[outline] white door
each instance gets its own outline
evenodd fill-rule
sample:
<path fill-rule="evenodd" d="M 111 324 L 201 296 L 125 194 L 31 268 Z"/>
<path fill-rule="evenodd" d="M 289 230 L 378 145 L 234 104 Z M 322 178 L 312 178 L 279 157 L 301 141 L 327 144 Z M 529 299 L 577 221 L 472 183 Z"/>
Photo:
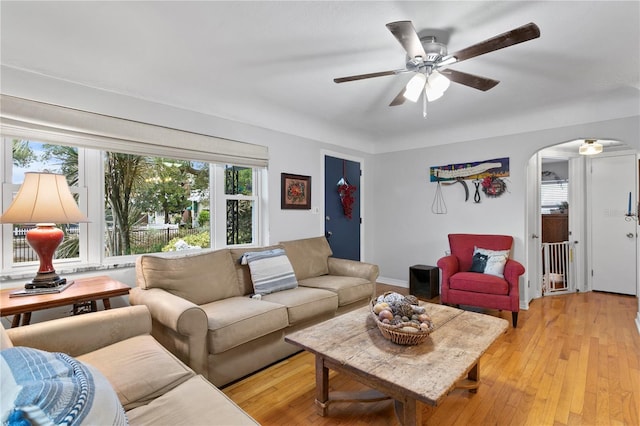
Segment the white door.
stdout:
<path fill-rule="evenodd" d="M 602 291 L 632 295 L 636 295 L 636 284 L 638 256 L 636 250 L 637 222 L 624 216 L 628 212 L 629 194 L 632 193 L 631 211 L 635 212 L 636 199 L 635 191 L 636 168 L 634 155 L 595 157 L 591 159 L 590 200 L 591 224 L 591 255 L 592 289 Z"/>
<path fill-rule="evenodd" d="M 527 307 L 530 300 L 541 297 L 542 280 L 541 257 L 541 247 L 540 184 L 541 169 L 539 153 L 535 153 L 528 162 L 527 175 L 527 233 L 526 249 L 527 251 L 526 271 L 525 273 L 527 278 L 524 290 L 520 295 L 524 294 L 524 300 L 521 295 L 521 299 Z"/>

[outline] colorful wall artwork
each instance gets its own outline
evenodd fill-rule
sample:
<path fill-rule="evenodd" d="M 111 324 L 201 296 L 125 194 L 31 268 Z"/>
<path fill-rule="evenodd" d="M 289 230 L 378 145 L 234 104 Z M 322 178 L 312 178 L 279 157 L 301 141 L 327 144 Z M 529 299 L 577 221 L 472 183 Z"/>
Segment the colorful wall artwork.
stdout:
<path fill-rule="evenodd" d="M 430 167 L 430 182 L 437 182 L 454 181 L 460 179 L 483 179 L 487 177 L 497 177 L 501 178 L 509 176 L 509 157 L 473 162 L 453 164 L 442 166 L 434 166 Z"/>

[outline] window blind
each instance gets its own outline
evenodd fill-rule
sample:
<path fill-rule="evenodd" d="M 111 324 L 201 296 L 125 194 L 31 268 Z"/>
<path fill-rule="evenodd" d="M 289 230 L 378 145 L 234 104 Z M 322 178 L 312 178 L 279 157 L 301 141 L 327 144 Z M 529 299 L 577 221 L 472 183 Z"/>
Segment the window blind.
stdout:
<path fill-rule="evenodd" d="M 164 155 L 179 159 L 259 167 L 266 167 L 268 163 L 268 147 L 195 133 L 108 116 L 6 95 L 0 95 L 0 131 L 4 136 L 45 141 L 139 155 Z"/>

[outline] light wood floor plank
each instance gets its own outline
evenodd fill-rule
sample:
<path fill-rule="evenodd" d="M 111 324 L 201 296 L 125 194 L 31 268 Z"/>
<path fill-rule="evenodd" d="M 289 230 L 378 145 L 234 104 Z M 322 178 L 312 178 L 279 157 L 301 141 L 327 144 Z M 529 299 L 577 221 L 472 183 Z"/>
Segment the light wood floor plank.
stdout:
<path fill-rule="evenodd" d="M 520 312 L 518 328 L 509 330 L 491 346 L 481 359 L 481 383 L 477 394 L 455 389 L 437 408 L 423 408 L 424 425 L 531 425 L 538 426 L 595 425 L 640 425 L 640 337 L 634 321 L 638 307 L 637 298 L 603 293 L 591 292 L 546 297 L 532 301 L 529 310 Z M 317 416 L 314 405 L 315 379 L 313 356 L 303 352 L 224 388 L 223 392 L 263 425 L 299 425 L 398 426 L 391 402 L 333 404 L 327 417 Z M 365 390 L 364 385 L 331 371 L 330 390 Z M 510 312 L 487 311 L 486 313 L 510 320 Z M 378 294 L 392 289 L 406 294 L 407 290 L 379 285 Z"/>

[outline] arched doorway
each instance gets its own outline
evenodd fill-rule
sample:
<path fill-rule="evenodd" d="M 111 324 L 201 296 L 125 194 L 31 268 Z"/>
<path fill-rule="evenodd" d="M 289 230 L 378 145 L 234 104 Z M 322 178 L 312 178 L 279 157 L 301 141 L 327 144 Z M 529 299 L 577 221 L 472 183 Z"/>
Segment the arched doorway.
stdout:
<path fill-rule="evenodd" d="M 598 271 L 593 272 L 594 258 L 594 243 L 598 249 L 608 244 L 611 252 L 620 249 L 623 255 L 614 258 L 614 263 L 620 262 L 629 263 L 630 252 L 620 244 L 604 243 L 593 240 L 601 236 L 592 232 L 594 228 L 604 226 L 598 218 L 603 212 L 602 206 L 594 205 L 593 187 L 599 193 L 603 192 L 602 185 L 609 185 L 607 192 L 619 191 L 620 182 L 619 169 L 614 168 L 598 177 L 598 183 L 602 186 L 594 186 L 591 177 L 592 162 L 602 158 L 626 156 L 635 163 L 635 153 L 623 143 L 616 141 L 604 141 L 604 152 L 593 157 L 578 155 L 578 149 L 583 140 L 578 140 L 550 146 L 537 152 L 529 161 L 526 186 L 530 189 L 527 200 L 527 267 L 529 282 L 524 292 L 526 305 L 533 299 L 542 296 L 545 283 L 542 247 L 544 238 L 543 233 L 543 214 L 566 214 L 566 225 L 562 224 L 562 239 L 566 239 L 571 248 L 571 265 L 574 282 L 572 291 L 590 291 L 593 287 L 593 280 Z M 544 174 L 553 181 L 566 183 L 568 208 L 562 209 L 560 204 L 542 206 L 541 197 Z M 637 254 L 634 250 L 631 262 L 633 267 L 623 279 L 630 281 L 635 295 L 637 291 Z M 620 195 L 620 209 L 605 210 L 605 214 L 617 214 L 619 220 L 625 220 L 624 215 L 620 212 L 623 200 Z M 633 180 L 626 185 L 630 188 L 622 190 L 636 192 L 636 184 Z M 637 165 L 631 173 L 638 177 Z M 621 271 L 626 265 L 619 265 Z M 628 170 L 624 176 L 631 175 Z M 636 251 L 637 241 L 633 246 Z M 632 199 L 637 200 L 634 193 Z M 637 239 L 636 231 L 633 239 Z M 630 181 L 628 177 L 622 180 Z"/>

